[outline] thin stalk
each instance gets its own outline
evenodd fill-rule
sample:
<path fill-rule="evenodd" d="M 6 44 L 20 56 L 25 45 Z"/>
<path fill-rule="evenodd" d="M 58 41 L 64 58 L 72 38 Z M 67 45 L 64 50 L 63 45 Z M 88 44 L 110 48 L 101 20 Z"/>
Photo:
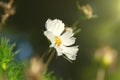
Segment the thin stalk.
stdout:
<path fill-rule="evenodd" d="M 63 57 L 71 63 L 73 62 L 65 56 L 63 54 Z"/>
<path fill-rule="evenodd" d="M 45 55 L 46 57 L 51 50 L 51 48 L 48 48 L 43 54 L 41 57 L 42 61 L 44 57 L 45 59 Z"/>
<path fill-rule="evenodd" d="M 3 70 L 2 73 L 3 71 L 3 80 L 9 80 L 8 77 L 8 76 L 7 72 Z"/>
<path fill-rule="evenodd" d="M 55 51 L 56 50 L 53 50 L 50 55 L 50 56 L 47 61 L 45 65 L 46 69 L 50 63 L 50 62 L 52 59 L 54 55 Z"/>
<path fill-rule="evenodd" d="M 72 26 L 73 27 L 78 25 L 79 24 L 79 20 L 78 20 L 74 22 Z"/>
<path fill-rule="evenodd" d="M 99 68 L 97 72 L 97 76 L 96 80 L 105 80 L 105 69 L 103 68 Z"/>

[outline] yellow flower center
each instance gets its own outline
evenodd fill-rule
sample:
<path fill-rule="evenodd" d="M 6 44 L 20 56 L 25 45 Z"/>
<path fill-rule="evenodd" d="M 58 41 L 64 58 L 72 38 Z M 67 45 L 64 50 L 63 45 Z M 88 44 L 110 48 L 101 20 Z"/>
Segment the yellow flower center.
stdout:
<path fill-rule="evenodd" d="M 55 41 L 57 46 L 60 46 L 62 42 L 61 43 L 61 39 L 57 36 L 55 36 Z"/>

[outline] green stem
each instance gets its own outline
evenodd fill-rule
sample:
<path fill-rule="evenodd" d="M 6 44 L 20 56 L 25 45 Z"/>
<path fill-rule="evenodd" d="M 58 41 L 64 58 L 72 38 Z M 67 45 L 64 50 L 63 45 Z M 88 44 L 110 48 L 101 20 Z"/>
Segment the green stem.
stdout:
<path fill-rule="evenodd" d="M 97 72 L 97 76 L 96 80 L 104 80 L 105 78 L 105 69 L 103 68 L 99 68 Z"/>
<path fill-rule="evenodd" d="M 8 76 L 7 72 L 3 70 L 2 73 L 3 71 L 3 80 L 9 80 L 8 77 Z"/>
<path fill-rule="evenodd" d="M 56 50 L 53 50 L 50 55 L 50 56 L 47 61 L 45 65 L 45 68 L 47 68 L 50 63 L 50 62 L 52 59 L 54 55 L 55 51 Z"/>
<path fill-rule="evenodd" d="M 48 54 L 51 50 L 51 48 L 48 48 L 43 54 L 41 57 L 42 61 L 45 57 L 45 56 L 49 55 Z"/>
<path fill-rule="evenodd" d="M 2 29 L 2 23 L 0 23 L 0 32 Z"/>
<path fill-rule="evenodd" d="M 73 62 L 65 56 L 63 55 L 62 54 L 63 58 L 64 58 L 70 62 L 71 63 Z"/>
<path fill-rule="evenodd" d="M 74 22 L 72 26 L 74 28 L 75 25 L 76 27 L 79 23 L 79 20 L 78 20 Z"/>

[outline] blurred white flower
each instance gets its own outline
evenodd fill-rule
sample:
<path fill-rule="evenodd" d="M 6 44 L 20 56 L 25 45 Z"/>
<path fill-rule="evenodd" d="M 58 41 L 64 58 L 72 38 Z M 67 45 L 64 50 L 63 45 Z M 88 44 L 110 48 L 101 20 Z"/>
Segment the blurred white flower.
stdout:
<path fill-rule="evenodd" d="M 54 47 L 56 49 L 58 57 L 59 56 L 60 56 L 64 54 L 65 55 L 70 59 L 73 60 L 75 60 L 77 55 L 78 50 L 78 46 L 70 46 L 73 45 L 75 43 L 75 39 L 77 38 L 73 37 L 74 33 L 72 32 L 73 31 L 67 30 L 63 33 L 63 32 L 65 29 L 65 24 L 61 22 L 63 21 L 56 19 L 53 20 L 49 19 L 46 21 L 46 25 L 45 26 L 47 30 L 44 32 L 44 35 L 49 39 L 51 43 L 50 47 Z"/>
<path fill-rule="evenodd" d="M 92 6 L 89 4 L 88 4 L 81 6 L 77 0 L 76 5 L 77 3 L 77 8 L 84 13 L 84 14 L 87 19 L 95 18 L 99 17 L 95 14 L 94 14 Z"/>
<path fill-rule="evenodd" d="M 117 55 L 117 51 L 109 46 L 107 45 L 106 45 L 102 47 L 97 50 L 96 49 L 95 55 L 95 59 L 101 62 L 103 62 L 101 63 L 107 66 L 109 66 L 115 63 L 116 63 Z"/>

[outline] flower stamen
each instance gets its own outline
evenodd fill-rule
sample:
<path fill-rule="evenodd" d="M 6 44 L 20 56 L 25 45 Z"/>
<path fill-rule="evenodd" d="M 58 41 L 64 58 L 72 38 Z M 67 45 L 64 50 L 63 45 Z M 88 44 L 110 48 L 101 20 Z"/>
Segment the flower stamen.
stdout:
<path fill-rule="evenodd" d="M 62 44 L 61 39 L 57 36 L 55 36 L 55 41 L 57 46 L 60 46 Z"/>

